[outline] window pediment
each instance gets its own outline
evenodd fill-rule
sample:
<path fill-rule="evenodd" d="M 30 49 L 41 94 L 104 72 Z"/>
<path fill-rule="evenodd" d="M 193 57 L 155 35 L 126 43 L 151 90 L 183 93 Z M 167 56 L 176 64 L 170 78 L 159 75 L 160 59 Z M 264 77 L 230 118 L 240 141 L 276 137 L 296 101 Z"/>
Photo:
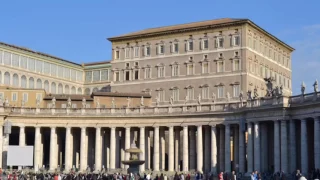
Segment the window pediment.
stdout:
<path fill-rule="evenodd" d="M 155 66 L 156 67 L 162 67 L 166 66 L 162 63 L 160 63 Z"/>
<path fill-rule="evenodd" d="M 199 88 L 209 87 L 209 85 L 207 84 L 202 84 L 204 85 L 200 85 Z"/>
<path fill-rule="evenodd" d="M 226 86 L 222 83 L 218 83 L 220 84 L 216 84 L 215 87 L 224 86 Z"/>
<path fill-rule="evenodd" d="M 175 61 L 176 62 L 172 62 L 170 65 L 172 66 L 175 65 L 179 65 L 181 63 L 179 63 Z"/>
<path fill-rule="evenodd" d="M 157 88 L 156 91 L 163 91 L 165 89 L 161 88 Z"/>
<path fill-rule="evenodd" d="M 179 89 L 179 88 L 175 86 L 170 88 L 168 89 L 170 90 L 175 90 Z"/>
<path fill-rule="evenodd" d="M 184 88 L 186 89 L 190 89 L 195 88 L 191 85 L 189 85 Z"/>

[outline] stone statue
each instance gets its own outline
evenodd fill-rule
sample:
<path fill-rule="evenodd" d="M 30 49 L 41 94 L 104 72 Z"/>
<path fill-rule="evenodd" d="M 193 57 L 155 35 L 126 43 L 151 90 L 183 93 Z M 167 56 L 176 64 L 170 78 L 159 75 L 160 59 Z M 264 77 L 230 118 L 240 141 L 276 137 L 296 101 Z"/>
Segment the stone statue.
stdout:
<path fill-rule="evenodd" d="M 306 87 L 304 82 L 302 82 L 301 87 L 301 94 L 304 95 L 305 93 L 305 91 Z"/>
<path fill-rule="evenodd" d="M 71 108 L 72 104 L 70 96 L 67 101 L 67 108 Z"/>
<path fill-rule="evenodd" d="M 271 97 L 273 94 L 273 85 L 272 81 L 273 81 L 272 77 L 268 78 L 264 78 L 264 79 L 266 82 L 267 89 L 266 90 L 266 97 Z"/>
<path fill-rule="evenodd" d="M 318 81 L 316 80 L 313 85 L 314 87 L 314 92 L 317 93 L 318 91 Z"/>
<path fill-rule="evenodd" d="M 115 100 L 113 96 L 112 100 L 111 104 L 112 102 L 112 108 L 115 108 Z"/>
<path fill-rule="evenodd" d="M 53 96 L 52 101 L 51 108 L 55 108 L 56 98 L 54 97 Z"/>
<path fill-rule="evenodd" d="M 39 108 L 40 106 L 40 99 L 38 97 L 36 100 L 36 107 Z"/>
<path fill-rule="evenodd" d="M 25 102 L 23 98 L 21 101 L 21 107 L 24 107 L 25 106 Z"/>
<path fill-rule="evenodd" d="M 215 93 L 212 93 L 212 101 L 214 102 L 216 100 L 216 96 Z"/>
<path fill-rule="evenodd" d="M 248 100 L 252 100 L 252 94 L 251 90 L 248 90 L 247 95 Z"/>
<path fill-rule="evenodd" d="M 97 98 L 96 103 L 96 108 L 100 108 L 100 102 L 99 98 Z"/>
<path fill-rule="evenodd" d="M 157 95 L 156 100 L 156 106 L 158 106 L 160 102 L 160 99 Z"/>
<path fill-rule="evenodd" d="M 239 95 L 240 102 L 244 101 L 243 100 L 243 91 L 241 91 Z"/>
<path fill-rule="evenodd" d="M 281 84 L 279 91 L 279 95 L 283 95 L 283 86 Z"/>
<path fill-rule="evenodd" d="M 127 99 L 127 108 L 131 107 L 130 106 L 130 104 L 131 100 L 129 96 Z"/>
<path fill-rule="evenodd" d="M 258 99 L 256 98 L 260 95 L 258 95 L 258 91 L 256 87 L 254 89 L 254 99 Z"/>
<path fill-rule="evenodd" d="M 145 97 L 141 96 L 140 103 L 141 106 L 144 106 L 144 98 Z"/>
<path fill-rule="evenodd" d="M 83 97 L 82 102 L 82 107 L 85 108 L 86 108 L 86 101 L 85 97 Z"/>
<path fill-rule="evenodd" d="M 228 91 L 226 95 L 227 101 L 231 100 L 230 99 L 230 93 Z"/>
<path fill-rule="evenodd" d="M 171 95 L 170 99 L 169 103 L 171 104 L 169 105 L 173 105 L 173 97 Z"/>
<path fill-rule="evenodd" d="M 201 102 L 201 95 L 199 93 L 198 98 L 198 103 L 200 106 Z"/>
<path fill-rule="evenodd" d="M 185 102 L 183 103 L 187 104 L 188 98 L 188 96 L 185 96 Z"/>

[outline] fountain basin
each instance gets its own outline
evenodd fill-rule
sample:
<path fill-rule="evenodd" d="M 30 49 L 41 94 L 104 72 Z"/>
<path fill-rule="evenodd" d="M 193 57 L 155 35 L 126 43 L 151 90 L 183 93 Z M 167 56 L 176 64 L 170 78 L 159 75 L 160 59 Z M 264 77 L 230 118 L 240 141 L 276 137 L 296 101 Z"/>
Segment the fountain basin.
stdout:
<path fill-rule="evenodd" d="M 137 166 L 144 164 L 145 162 L 146 161 L 138 160 L 125 160 L 127 161 L 122 161 L 123 164 L 128 165 L 139 165 Z"/>

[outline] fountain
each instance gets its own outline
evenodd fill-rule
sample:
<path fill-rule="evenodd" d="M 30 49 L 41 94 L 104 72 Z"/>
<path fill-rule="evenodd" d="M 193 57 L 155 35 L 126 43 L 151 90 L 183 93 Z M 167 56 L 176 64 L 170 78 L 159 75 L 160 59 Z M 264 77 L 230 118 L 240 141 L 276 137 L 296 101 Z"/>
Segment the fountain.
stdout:
<path fill-rule="evenodd" d="M 138 155 L 143 152 L 138 148 L 136 147 L 135 143 L 132 143 L 130 148 L 125 150 L 126 153 L 130 153 L 130 157 L 129 160 L 122 161 L 123 164 L 128 165 L 129 165 L 129 167 L 127 171 L 128 174 L 132 173 L 135 174 L 139 173 L 139 166 L 145 163 L 145 161 L 143 160 L 139 160 L 139 159 Z"/>

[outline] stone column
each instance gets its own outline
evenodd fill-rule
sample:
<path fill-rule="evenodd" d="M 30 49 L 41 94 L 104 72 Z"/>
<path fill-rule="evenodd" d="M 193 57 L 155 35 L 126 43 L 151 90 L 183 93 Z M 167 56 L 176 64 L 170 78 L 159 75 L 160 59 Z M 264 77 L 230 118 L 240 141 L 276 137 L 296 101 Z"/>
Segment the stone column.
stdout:
<path fill-rule="evenodd" d="M 260 150 L 261 152 L 260 145 L 260 131 L 259 122 L 255 122 L 254 125 L 254 170 L 260 172 L 261 165 L 260 164 L 261 159 L 260 158 Z"/>
<path fill-rule="evenodd" d="M 219 131 L 219 169 L 220 173 L 221 171 L 225 171 L 225 131 L 224 127 L 220 126 Z"/>
<path fill-rule="evenodd" d="M 113 169 L 111 170 L 115 169 L 116 161 L 115 162 L 116 146 L 116 140 L 115 142 L 116 136 L 116 129 L 115 127 L 111 127 L 110 138 L 110 169 Z"/>
<path fill-rule="evenodd" d="M 189 168 L 188 149 L 189 151 L 188 146 L 188 126 L 184 126 L 183 129 L 183 170 L 184 172 L 188 172 Z"/>
<path fill-rule="evenodd" d="M 72 164 L 71 159 L 72 152 L 71 151 L 71 127 L 66 127 L 65 144 L 65 171 L 68 172 L 71 168 Z"/>
<path fill-rule="evenodd" d="M 142 153 L 140 153 L 140 160 L 145 160 L 145 127 L 140 127 L 140 143 L 139 148 L 141 149 Z M 145 164 L 141 165 L 140 166 L 140 172 L 144 172 L 145 170 Z"/>
<path fill-rule="evenodd" d="M 57 167 L 57 144 L 56 129 L 55 127 L 51 127 L 50 140 L 50 151 L 49 162 L 50 160 L 49 165 L 50 171 L 54 171 Z"/>
<path fill-rule="evenodd" d="M 34 169 L 36 173 L 42 165 L 40 162 L 41 153 L 40 150 L 41 142 L 41 138 L 40 127 L 35 127 L 35 135 L 34 152 Z M 1 130 L 3 129 L 1 128 L 0 128 Z"/>
<path fill-rule="evenodd" d="M 195 131 L 195 127 L 191 126 L 189 131 L 190 143 L 190 158 L 189 156 L 190 161 L 190 165 L 189 169 L 192 170 L 196 170 L 196 146 Z"/>
<path fill-rule="evenodd" d="M 248 136 L 247 149 L 247 169 L 248 173 L 254 172 L 253 171 L 253 141 L 252 126 L 251 122 L 248 122 L 247 127 Z"/>
<path fill-rule="evenodd" d="M 211 139 L 210 141 L 211 137 L 211 127 L 207 126 L 205 126 L 205 135 L 204 140 L 205 144 L 204 149 L 204 155 L 205 159 L 204 160 L 204 169 L 206 173 L 210 172 L 211 170 L 211 159 L 207 157 L 211 157 L 210 149 L 211 147 L 210 148 Z"/>
<path fill-rule="evenodd" d="M 239 172 L 244 173 L 245 171 L 245 160 L 246 156 L 245 149 L 246 145 L 245 138 L 245 134 L 240 127 L 242 126 L 239 126 Z"/>
<path fill-rule="evenodd" d="M 180 146 L 179 148 L 180 140 L 180 130 L 178 127 L 175 131 L 175 157 L 174 155 L 175 161 L 175 169 L 176 171 L 180 171 L 179 166 L 180 162 L 179 164 L 179 152 Z"/>
<path fill-rule="evenodd" d="M 24 126 L 20 126 L 19 141 L 19 146 L 25 146 L 26 144 L 25 131 L 25 127 Z"/>
<path fill-rule="evenodd" d="M 319 117 L 315 117 L 314 120 L 314 154 L 315 164 L 315 168 L 318 169 L 320 168 L 320 122 Z"/>
<path fill-rule="evenodd" d="M 282 120 L 281 123 L 281 147 L 280 145 L 281 149 L 281 171 L 286 172 L 288 172 L 288 157 L 287 144 L 288 146 L 287 137 L 287 122 L 284 120 Z"/>
<path fill-rule="evenodd" d="M 157 171 L 159 171 L 159 127 L 155 127 L 154 130 L 154 143 L 153 141 L 154 145 L 154 164 L 153 168 L 155 168 L 152 170 Z"/>
<path fill-rule="evenodd" d="M 231 159 L 230 155 L 231 157 L 230 144 L 230 124 L 226 124 L 225 127 L 225 167 L 224 171 L 228 173 L 232 172 L 231 171 Z"/>
<path fill-rule="evenodd" d="M 131 132 L 130 127 L 126 127 L 125 130 L 125 149 L 129 149 L 131 145 Z M 126 152 L 125 155 L 125 159 L 128 160 L 129 160 L 130 156 L 130 155 L 131 154 Z M 127 165 L 125 165 L 125 169 L 127 169 L 130 167 Z"/>
<path fill-rule="evenodd" d="M 308 143 L 307 132 L 307 128 L 306 119 L 302 119 L 304 120 L 301 120 L 301 172 L 305 175 L 307 175 L 308 171 Z"/>
<path fill-rule="evenodd" d="M 289 128 L 290 133 L 289 140 L 290 145 L 289 149 L 290 159 L 290 172 L 294 172 L 295 171 L 297 167 L 296 164 L 297 164 L 296 160 L 297 156 L 296 149 L 296 136 L 295 121 L 291 119 L 289 123 L 289 126 L 290 130 Z"/>
<path fill-rule="evenodd" d="M 169 172 L 173 172 L 174 170 L 174 128 L 175 127 L 171 126 L 169 128 L 169 136 L 168 149 L 169 147 L 168 158 L 169 162 L 168 163 L 168 170 Z"/>
<path fill-rule="evenodd" d="M 101 168 L 102 160 L 102 154 L 101 141 L 102 143 L 101 138 L 101 127 L 96 127 L 96 131 L 95 148 L 95 169 L 96 171 L 100 171 L 102 167 Z"/>
<path fill-rule="evenodd" d="M 150 138 L 150 131 L 149 129 L 147 130 L 146 128 L 146 136 L 145 140 L 146 144 L 146 149 L 145 147 L 146 153 L 145 157 L 146 163 L 145 161 L 146 165 L 146 167 L 149 171 L 151 168 L 151 153 L 150 148 L 151 150 L 150 145 L 151 145 Z"/>
<path fill-rule="evenodd" d="M 160 160 L 161 170 L 165 170 L 165 130 L 164 128 L 160 128 L 160 148 L 161 146 L 160 150 L 161 154 L 160 155 Z"/>
<path fill-rule="evenodd" d="M 217 141 L 216 136 L 217 138 L 216 134 L 217 136 L 216 132 L 217 134 L 216 130 L 216 126 L 212 126 L 211 129 L 211 173 L 216 174 L 217 174 Z M 207 156 L 206 158 L 208 158 Z"/>
<path fill-rule="evenodd" d="M 80 171 L 86 170 L 87 166 L 87 157 L 88 159 L 87 154 L 88 153 L 87 140 L 86 127 L 81 127 L 81 136 L 80 153 Z"/>
<path fill-rule="evenodd" d="M 237 126 L 236 125 L 233 129 L 233 156 L 233 161 L 234 167 L 233 171 L 234 170 L 237 172 L 239 172 L 239 168 L 238 170 L 239 164 L 239 127 Z"/>
<path fill-rule="evenodd" d="M 263 172 L 267 172 L 269 167 L 268 166 L 268 157 L 267 155 L 269 154 L 268 145 L 268 131 L 267 124 L 263 123 L 261 123 L 260 126 L 260 135 L 261 133 L 260 139 L 261 151 L 260 155 L 261 159 L 261 167 L 260 171 Z"/>
<path fill-rule="evenodd" d="M 280 133 L 279 123 L 278 121 L 274 121 L 274 172 L 280 172 L 280 157 L 281 159 L 280 154 L 280 139 L 279 134 L 280 136 L 279 132 Z"/>
<path fill-rule="evenodd" d="M 198 125 L 197 128 L 197 171 L 202 172 L 203 172 L 203 152 L 202 137 L 202 125 Z"/>

